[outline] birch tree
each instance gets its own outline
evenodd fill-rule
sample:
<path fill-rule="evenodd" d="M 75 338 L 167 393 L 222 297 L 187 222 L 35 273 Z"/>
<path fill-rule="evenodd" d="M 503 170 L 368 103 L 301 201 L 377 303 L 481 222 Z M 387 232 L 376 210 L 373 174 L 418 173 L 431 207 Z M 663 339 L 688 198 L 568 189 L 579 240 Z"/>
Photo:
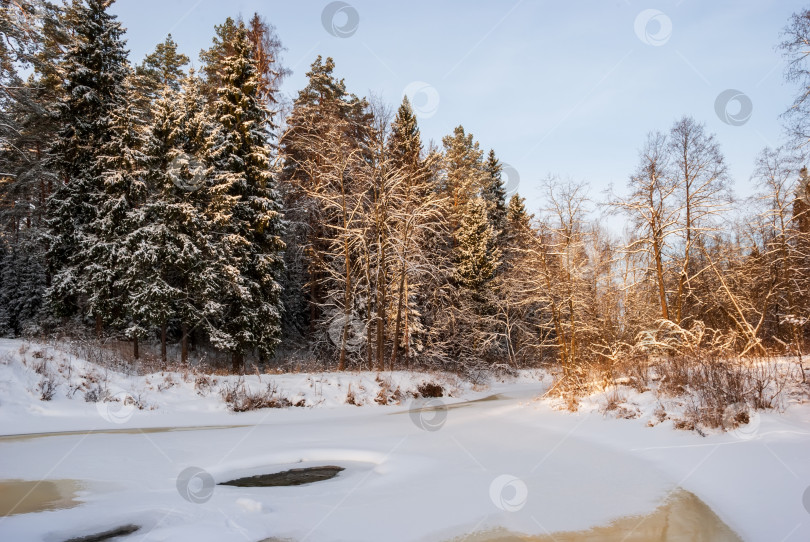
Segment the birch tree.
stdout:
<path fill-rule="evenodd" d="M 672 167 L 672 180 L 679 205 L 680 213 L 677 231 L 680 241 L 676 258 L 677 272 L 677 283 L 673 297 L 673 321 L 681 326 L 686 316 L 695 317 L 689 311 L 697 303 L 692 298 L 692 280 L 700 269 L 697 261 L 707 233 L 718 230 L 720 217 L 730 204 L 731 200 L 728 185 L 727 167 L 718 142 L 713 134 L 706 134 L 704 126 L 690 117 L 683 117 L 674 124 L 670 131 L 668 144 Z"/>
<path fill-rule="evenodd" d="M 633 229 L 629 231 L 630 239 L 624 249 L 626 257 L 631 261 L 640 260 L 644 274 L 638 279 L 653 282 L 658 301 L 660 317 L 667 320 L 671 319 L 670 303 L 668 296 L 669 252 L 673 247 L 680 211 L 676 198 L 677 186 L 672 177 L 666 136 L 658 131 L 648 134 L 646 143 L 639 153 L 639 164 L 635 173 L 631 175 L 628 188 L 630 192 L 627 197 L 614 199 L 608 204 L 629 217 Z M 630 287 L 639 287 L 642 285 L 630 285 Z"/>

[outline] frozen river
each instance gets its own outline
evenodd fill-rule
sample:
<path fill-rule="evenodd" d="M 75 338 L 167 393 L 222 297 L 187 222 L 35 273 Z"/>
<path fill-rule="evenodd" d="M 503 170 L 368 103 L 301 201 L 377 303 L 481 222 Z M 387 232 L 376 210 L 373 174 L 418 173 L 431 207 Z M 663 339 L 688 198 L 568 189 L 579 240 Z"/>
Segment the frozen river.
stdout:
<path fill-rule="evenodd" d="M 524 540 L 570 542 L 588 540 L 610 541 L 723 540 L 806 542 L 810 537 L 810 405 L 793 402 L 784 413 L 759 411 L 753 422 L 739 430 L 702 437 L 695 432 L 675 430 L 671 421 L 654 424 L 658 396 L 625 390 L 627 405 L 638 410 L 638 419 L 616 419 L 598 407 L 599 397 L 588 398 L 579 413 L 555 410 L 549 400 L 537 400 L 548 388 L 551 379 L 541 371 L 525 371 L 516 377 L 477 385 L 437 373 L 326 372 L 318 374 L 251 375 L 243 378 L 254 390 L 274 386 L 304 408 L 269 409 L 240 413 L 230 412 L 216 389 L 200 390 L 198 376 L 166 372 L 142 375 L 118 374 L 60 351 L 6 339 L 0 340 L 0 541 L 101 541 L 100 533 L 117 533 L 125 541 L 459 541 Z M 295 479 L 307 468 L 318 468 L 319 481 L 295 486 L 239 487 L 218 484 L 238 479 L 291 471 L 265 480 Z M 143 411 L 116 402 L 90 403 L 74 390 L 90 381 L 103 381 L 115 397 L 139 397 Z M 51 359 L 48 371 L 61 375 L 53 400 L 41 402 L 37 391 L 45 359 Z M 450 398 L 410 400 L 416 385 L 439 380 Z M 375 404 L 384 390 L 399 397 L 386 406 Z M 238 377 L 219 377 L 219 387 Z M 347 405 L 351 396 L 364 407 Z"/>
<path fill-rule="evenodd" d="M 128 428 L 49 435 L 8 436 L 0 439 L 0 490 L 5 496 L 0 531 L 7 540 L 67 540 L 134 524 L 140 529 L 120 540 L 324 540 L 683 540 L 738 540 L 737 536 L 700 500 L 645 460 L 583 438 L 585 417 L 565 430 L 532 422 L 530 401 L 540 390 L 524 384 L 502 391 L 499 395 L 449 406 L 439 399 L 425 403 L 420 410 L 400 407 L 308 410 L 264 410 L 258 423 L 246 425 L 140 429 Z M 329 480 L 291 487 L 229 487 L 215 484 L 238 477 L 327 464 L 345 469 Z"/>

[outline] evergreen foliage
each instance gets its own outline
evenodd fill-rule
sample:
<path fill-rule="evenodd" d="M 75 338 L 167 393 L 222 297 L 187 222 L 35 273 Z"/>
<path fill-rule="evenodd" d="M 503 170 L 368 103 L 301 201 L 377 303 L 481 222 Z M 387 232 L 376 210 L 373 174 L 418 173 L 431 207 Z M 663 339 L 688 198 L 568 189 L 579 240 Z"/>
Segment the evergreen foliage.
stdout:
<path fill-rule="evenodd" d="M 212 343 L 233 353 L 234 368 L 240 368 L 245 352 L 256 348 L 262 356 L 271 356 L 279 341 L 282 311 L 279 280 L 283 268 L 280 205 L 270 161 L 270 145 L 271 113 L 260 99 L 258 92 L 259 80 L 252 49 L 244 24 L 239 24 L 232 45 L 234 54 L 225 61 L 223 72 L 223 84 L 214 108 L 218 122 L 211 137 L 211 160 L 215 171 L 211 191 L 210 212 L 218 241 L 214 249 L 218 274 L 224 279 L 222 298 L 223 312 L 216 328 L 212 333 Z"/>
<path fill-rule="evenodd" d="M 53 166 L 60 175 L 59 183 L 48 201 L 49 247 L 47 257 L 53 277 L 47 301 L 55 314 L 73 315 L 93 292 L 87 290 L 86 275 L 88 248 L 99 242 L 91 226 L 99 217 L 99 211 L 106 205 L 101 150 L 113 140 L 114 113 L 126 100 L 124 82 L 128 75 L 127 52 L 124 47 L 123 30 L 114 16 L 107 12 L 111 0 L 89 0 L 74 3 L 65 15 L 65 25 L 72 30 L 73 37 L 60 69 L 63 79 L 63 95 L 56 106 L 60 128 L 52 148 Z"/>
<path fill-rule="evenodd" d="M 18 0 L 0 5 L 0 220 L 0 335 L 18 335 L 92 329 L 102 338 L 131 339 L 136 358 L 139 343 L 160 345 L 162 358 L 168 362 L 170 343 L 179 342 L 184 363 L 191 349 L 230 358 L 234 371 L 243 371 L 251 361 L 285 360 L 289 353 L 345 368 L 392 369 L 410 365 L 470 371 L 507 364 L 512 368 L 556 360 L 566 379 L 577 379 L 653 330 L 708 329 L 744 354 L 803 353 L 810 335 L 807 308 L 810 288 L 810 176 L 793 149 L 765 149 L 756 161 L 757 199 L 731 207 L 727 167 L 717 139 L 697 119 L 681 117 L 667 133 L 651 132 L 624 197 L 611 196 L 603 208 L 624 215 L 630 226 L 621 238 L 608 232 L 593 215 L 585 184 L 546 180 L 543 208 L 535 219 L 519 194 L 507 201 L 502 164 L 492 149 L 485 156 L 474 136 L 459 125 L 437 145 L 424 143 L 413 108 L 406 97 L 393 112 L 380 99 L 358 97 L 336 73 L 333 58 L 317 56 L 290 111 L 278 87 L 289 73 L 279 58 L 284 49 L 272 24 L 260 16 L 229 18 L 215 28 L 212 45 L 200 53 L 200 71 L 185 73 L 189 60 L 170 35 L 133 69 L 128 62 L 123 28 L 110 12 L 111 0 L 74 0 L 59 6 L 44 0 Z M 793 81 L 810 81 L 801 53 L 810 19 L 804 11 L 794 17 L 781 47 L 793 61 L 788 74 Z M 789 116 L 798 143 L 807 139 L 807 93 L 802 92 Z"/>
<path fill-rule="evenodd" d="M 489 221 L 499 240 L 502 240 L 503 235 L 506 228 L 507 210 L 506 192 L 504 188 L 501 176 L 502 170 L 502 166 L 495 154 L 494 150 L 491 149 L 484 164 L 485 174 L 485 180 L 482 192 L 482 196 L 487 204 Z"/>

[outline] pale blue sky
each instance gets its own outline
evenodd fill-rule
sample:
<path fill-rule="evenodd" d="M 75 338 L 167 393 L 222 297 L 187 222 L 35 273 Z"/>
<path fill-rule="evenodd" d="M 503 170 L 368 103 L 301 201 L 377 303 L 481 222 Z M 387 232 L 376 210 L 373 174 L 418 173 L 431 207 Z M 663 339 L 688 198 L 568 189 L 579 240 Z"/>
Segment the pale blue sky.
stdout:
<path fill-rule="evenodd" d="M 274 24 L 286 48 L 285 62 L 294 71 L 283 89 L 294 96 L 305 84 L 308 67 L 318 54 L 335 58 L 337 76 L 345 78 L 349 90 L 363 96 L 372 91 L 397 106 L 405 89 L 429 88 L 415 97 L 423 137 L 438 142 L 459 123 L 475 135 L 485 150 L 491 148 L 520 174 L 519 190 L 534 210 L 539 204 L 539 181 L 550 173 L 590 182 L 594 198 L 611 184 L 622 190 L 637 161 L 637 152 L 649 130 L 666 130 L 682 114 L 692 115 L 718 136 L 739 194 L 748 196 L 754 157 L 763 146 L 783 143 L 780 115 L 789 104 L 795 90 L 783 81 L 784 62 L 775 48 L 790 14 L 804 7 L 799 0 L 648 0 L 510 1 L 492 2 L 421 0 L 394 2 L 355 0 L 334 19 L 338 27 L 351 23 L 355 12 L 359 23 L 350 37 L 332 36 L 322 25 L 322 13 L 329 1 L 119 0 L 112 8 L 126 28 L 131 59 L 137 62 L 171 31 L 180 48 L 196 62 L 199 50 L 210 45 L 214 26 L 229 16 L 259 12 Z M 754 109 L 748 121 L 738 126 L 723 123 L 714 111 L 717 95 L 728 89 L 737 89 L 749 97 Z M 740 105 L 732 102 L 727 112 L 735 114 Z"/>

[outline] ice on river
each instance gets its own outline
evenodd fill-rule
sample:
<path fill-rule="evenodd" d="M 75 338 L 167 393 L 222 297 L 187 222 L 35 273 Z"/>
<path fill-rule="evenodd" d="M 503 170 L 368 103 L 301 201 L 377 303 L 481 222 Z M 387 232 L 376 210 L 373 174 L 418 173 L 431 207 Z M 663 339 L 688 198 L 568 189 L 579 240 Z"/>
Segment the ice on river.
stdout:
<path fill-rule="evenodd" d="M 518 539 L 507 533 L 536 535 L 586 530 L 630 517 L 653 516 L 669 503 L 692 499 L 701 505 L 685 506 L 670 519 L 701 508 L 730 539 L 806 541 L 810 535 L 810 407 L 796 404 L 783 413 L 761 413 L 754 435 L 721 434 L 705 437 L 673 429 L 670 424 L 645 427 L 654 407 L 642 394 L 635 399 L 645 415 L 633 420 L 610 419 L 594 409 L 574 413 L 560 412 L 538 398 L 550 381 L 538 371 L 485 386 L 446 381 L 454 397 L 381 406 L 372 401 L 380 388 L 376 373 L 272 376 L 280 388 L 308 399 L 322 398 L 318 406 L 231 413 L 216 394 L 202 397 L 177 374 L 175 387 L 149 390 L 143 377 L 115 375 L 109 379 L 112 390 L 139 390 L 154 409 L 108 412 L 79 398 L 68 399 L 60 390 L 51 402 L 40 402 L 34 391 L 39 375 L 20 362 L 19 341 L 0 341 L 0 367 L 0 434 L 17 436 L 0 439 L 0 481 L 68 480 L 80 486 L 64 505 L 0 517 L 0 539 L 60 541 L 134 524 L 141 528 L 121 540 L 219 541 L 223 540 L 404 541 L 464 540 Z M 345 468 L 332 479 L 289 487 L 231 487 L 216 484 L 237 478 L 329 464 Z M 432 375 L 385 373 L 388 383 L 408 389 Z M 344 404 L 349 384 L 366 407 Z M 63 434 L 20 436 L 57 431 Z"/>

